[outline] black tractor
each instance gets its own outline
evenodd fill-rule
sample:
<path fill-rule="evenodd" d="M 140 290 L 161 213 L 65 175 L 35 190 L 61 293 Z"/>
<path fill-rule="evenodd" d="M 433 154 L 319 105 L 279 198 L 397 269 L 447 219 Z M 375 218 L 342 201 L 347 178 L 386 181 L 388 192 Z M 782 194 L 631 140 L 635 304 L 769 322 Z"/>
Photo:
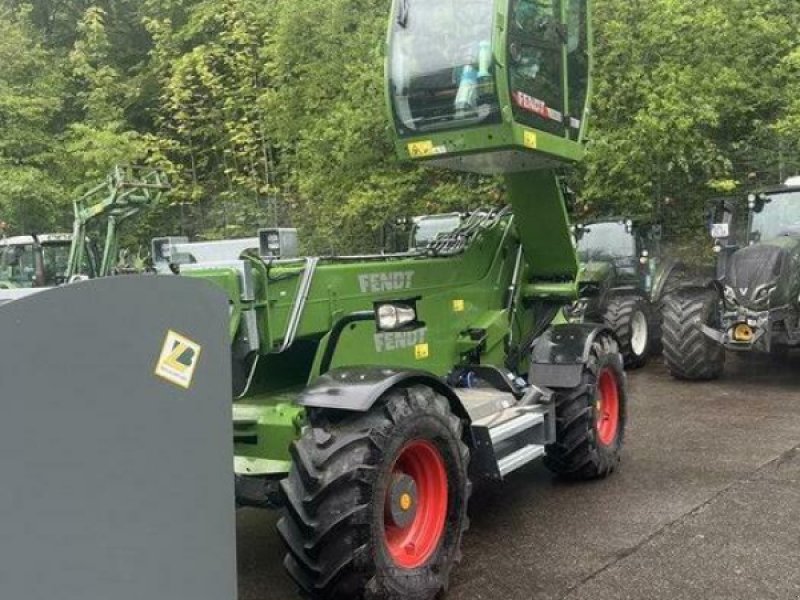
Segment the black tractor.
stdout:
<path fill-rule="evenodd" d="M 737 204 L 726 200 L 718 201 L 708 215 L 710 232 L 715 242 L 716 264 L 712 278 L 692 278 L 666 298 L 664 313 L 664 354 L 668 368 L 674 377 L 685 380 L 709 380 L 718 378 L 723 373 L 726 351 L 781 355 L 800 345 L 800 178 L 792 178 L 785 185 L 750 194 L 747 200 L 747 218 L 737 222 Z"/>

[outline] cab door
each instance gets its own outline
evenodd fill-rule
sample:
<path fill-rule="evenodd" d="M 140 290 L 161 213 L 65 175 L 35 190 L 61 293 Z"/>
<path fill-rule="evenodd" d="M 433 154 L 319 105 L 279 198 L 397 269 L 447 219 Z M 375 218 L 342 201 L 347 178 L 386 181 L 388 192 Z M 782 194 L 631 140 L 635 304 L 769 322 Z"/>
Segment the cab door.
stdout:
<path fill-rule="evenodd" d="M 515 122 L 538 130 L 575 140 L 579 140 L 588 93 L 589 67 L 588 0 L 510 0 L 507 28 L 507 48 L 510 95 Z"/>

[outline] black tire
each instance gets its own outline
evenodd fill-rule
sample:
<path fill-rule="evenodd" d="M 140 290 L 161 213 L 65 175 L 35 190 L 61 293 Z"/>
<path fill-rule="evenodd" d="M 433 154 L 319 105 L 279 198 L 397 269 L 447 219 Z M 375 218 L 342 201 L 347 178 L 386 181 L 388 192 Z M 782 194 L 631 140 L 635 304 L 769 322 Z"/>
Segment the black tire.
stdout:
<path fill-rule="evenodd" d="M 624 441 L 627 416 L 627 397 L 626 382 L 622 359 L 617 343 L 610 335 L 600 334 L 593 343 L 588 362 L 584 365 L 581 383 L 574 388 L 556 391 L 556 442 L 546 448 L 545 466 L 556 475 L 573 480 L 586 480 L 602 478 L 611 474 L 618 466 Z M 606 376 L 615 387 L 617 395 L 617 421 L 611 436 L 601 439 L 601 431 L 606 434 L 600 421 L 602 395 L 600 388 L 601 379 L 606 386 Z"/>
<path fill-rule="evenodd" d="M 647 362 L 651 346 L 651 320 L 649 303 L 641 297 L 633 296 L 613 297 L 608 305 L 603 319 L 605 323 L 614 333 L 624 360 L 625 368 L 634 369 L 643 367 Z M 643 344 L 640 339 L 634 340 L 634 329 L 643 326 L 646 337 Z"/>
<path fill-rule="evenodd" d="M 330 412 L 309 412 L 310 427 L 292 447 L 293 466 L 282 486 L 287 506 L 277 528 L 288 549 L 284 564 L 289 574 L 307 597 L 331 599 L 403 598 L 429 600 L 447 588 L 450 571 L 460 556 L 461 539 L 468 525 L 467 504 L 471 488 L 467 473 L 470 452 L 462 441 L 462 422 L 452 414 L 447 399 L 422 385 L 390 391 L 369 413 L 341 415 L 334 421 Z M 416 568 L 401 567 L 391 556 L 384 531 L 385 498 L 394 477 L 395 461 L 409 443 L 421 441 L 435 447 L 443 460 L 448 490 L 444 531 L 432 556 Z"/>
<path fill-rule="evenodd" d="M 667 296 L 664 301 L 663 341 L 665 362 L 672 376 L 677 379 L 691 381 L 707 381 L 719 378 L 724 370 L 725 358 L 725 351 L 723 346 L 704 335 L 700 328 L 701 324 L 717 328 L 719 317 L 719 298 L 715 290 L 690 288 L 677 291 Z"/>

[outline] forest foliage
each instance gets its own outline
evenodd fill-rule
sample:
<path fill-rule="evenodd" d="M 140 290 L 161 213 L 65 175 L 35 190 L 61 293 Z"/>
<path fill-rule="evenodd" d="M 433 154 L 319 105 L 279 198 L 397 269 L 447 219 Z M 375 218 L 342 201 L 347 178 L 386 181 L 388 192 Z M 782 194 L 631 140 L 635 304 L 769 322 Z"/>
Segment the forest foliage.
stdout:
<path fill-rule="evenodd" d="M 141 243 L 153 235 L 182 234 L 206 238 L 252 235 L 259 226 L 298 225 L 310 250 L 356 252 L 380 246 L 384 224 L 405 216 L 502 203 L 503 190 L 499 180 L 423 169 L 400 163 L 394 156 L 385 114 L 382 77 L 388 0 L 0 0 L 0 217 L 12 234 L 68 228 L 73 198 L 97 182 L 114 163 L 150 163 L 168 170 L 173 189 L 167 202 L 141 222 L 135 233 Z M 672 234 L 690 237 L 698 233 L 704 203 L 710 196 L 740 193 L 800 172 L 800 3 L 775 0 L 596 0 L 595 94 L 588 161 L 569 179 L 578 196 L 576 212 L 660 218 Z"/>

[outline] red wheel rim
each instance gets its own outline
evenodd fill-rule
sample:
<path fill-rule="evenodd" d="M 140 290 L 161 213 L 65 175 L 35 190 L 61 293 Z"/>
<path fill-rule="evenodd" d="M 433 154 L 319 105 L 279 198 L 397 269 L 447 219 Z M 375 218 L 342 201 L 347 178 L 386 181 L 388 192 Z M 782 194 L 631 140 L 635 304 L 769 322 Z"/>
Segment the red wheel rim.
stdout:
<path fill-rule="evenodd" d="M 416 486 L 416 512 L 412 521 L 406 527 L 399 527 L 384 516 L 384 531 L 386 546 L 393 561 L 401 568 L 412 569 L 422 566 L 435 552 L 444 533 L 448 506 L 448 480 L 444 462 L 440 452 L 431 442 L 424 440 L 416 440 L 407 444 L 401 451 L 393 467 L 393 475 L 403 475 L 412 478 Z M 389 501 L 389 490 L 385 502 Z"/>
<path fill-rule="evenodd" d="M 615 374 L 611 368 L 606 368 L 601 371 L 598 381 L 596 407 L 596 427 L 599 443 L 605 446 L 609 446 L 616 440 L 619 424 L 619 390 Z"/>

